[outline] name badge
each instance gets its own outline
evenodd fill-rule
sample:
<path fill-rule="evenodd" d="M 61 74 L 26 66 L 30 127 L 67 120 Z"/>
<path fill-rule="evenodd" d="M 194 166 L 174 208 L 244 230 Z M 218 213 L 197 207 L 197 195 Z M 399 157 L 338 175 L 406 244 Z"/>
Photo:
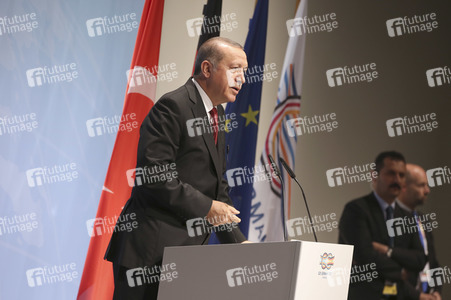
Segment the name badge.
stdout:
<path fill-rule="evenodd" d="M 386 282 L 383 290 L 383 294 L 384 296 L 388 296 L 397 295 L 397 287 L 396 283 Z"/>

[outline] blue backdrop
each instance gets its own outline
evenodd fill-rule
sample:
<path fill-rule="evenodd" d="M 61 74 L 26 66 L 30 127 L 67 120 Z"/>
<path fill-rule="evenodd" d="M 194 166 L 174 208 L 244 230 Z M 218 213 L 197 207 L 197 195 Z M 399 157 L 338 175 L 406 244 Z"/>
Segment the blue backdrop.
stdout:
<path fill-rule="evenodd" d="M 95 216 L 123 105 L 127 78 L 144 1 L 0 1 L 0 144 L 0 257 L 2 270 L 0 299 L 74 299 L 78 289 L 88 245 L 90 220 Z"/>

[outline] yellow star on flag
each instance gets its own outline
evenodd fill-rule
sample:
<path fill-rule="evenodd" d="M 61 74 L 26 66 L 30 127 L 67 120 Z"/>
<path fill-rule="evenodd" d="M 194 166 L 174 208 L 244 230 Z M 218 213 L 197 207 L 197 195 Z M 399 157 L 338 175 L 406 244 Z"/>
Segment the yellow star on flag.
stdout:
<path fill-rule="evenodd" d="M 226 119 L 225 124 L 225 130 L 228 134 L 231 130 L 229 130 L 229 125 L 231 121 L 231 119 Z"/>
<path fill-rule="evenodd" d="M 241 117 L 242 116 L 246 118 L 246 122 L 245 127 L 249 125 L 252 121 L 253 122 L 257 125 L 258 125 L 256 117 L 259 112 L 258 110 L 254 111 L 252 110 L 251 105 L 249 105 L 248 112 L 244 113 L 241 113 Z"/>

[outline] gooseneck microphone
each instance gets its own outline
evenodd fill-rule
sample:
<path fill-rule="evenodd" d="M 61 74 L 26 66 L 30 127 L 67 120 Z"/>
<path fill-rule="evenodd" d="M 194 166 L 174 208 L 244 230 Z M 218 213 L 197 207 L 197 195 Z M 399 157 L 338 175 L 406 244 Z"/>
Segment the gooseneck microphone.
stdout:
<path fill-rule="evenodd" d="M 283 158 L 279 157 L 280 162 L 281 160 L 282 165 L 292 179 L 294 179 L 297 184 L 301 190 L 305 204 L 310 222 L 311 227 L 315 240 L 315 242 L 318 242 L 316 234 L 314 228 L 308 204 L 305 196 L 304 191 L 302 187 L 297 179 L 295 174 Z"/>
<path fill-rule="evenodd" d="M 283 227 L 284 241 L 288 241 L 288 238 L 286 225 L 285 206 L 284 194 L 283 189 L 284 191 L 284 186 L 283 179 L 282 179 L 280 171 L 271 154 L 268 154 L 268 157 L 273 167 L 274 172 L 279 179 L 280 179 L 281 183 L 282 207 L 282 217 Z"/>

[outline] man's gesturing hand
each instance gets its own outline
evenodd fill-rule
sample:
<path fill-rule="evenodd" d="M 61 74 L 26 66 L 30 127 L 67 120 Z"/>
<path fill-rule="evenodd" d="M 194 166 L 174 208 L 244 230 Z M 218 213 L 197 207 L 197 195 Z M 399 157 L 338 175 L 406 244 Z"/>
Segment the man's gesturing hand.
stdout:
<path fill-rule="evenodd" d="M 235 215 L 241 213 L 233 207 L 225 203 L 213 199 L 210 210 L 207 215 L 207 220 L 211 225 L 216 226 L 228 223 L 238 223 L 242 220 Z"/>

